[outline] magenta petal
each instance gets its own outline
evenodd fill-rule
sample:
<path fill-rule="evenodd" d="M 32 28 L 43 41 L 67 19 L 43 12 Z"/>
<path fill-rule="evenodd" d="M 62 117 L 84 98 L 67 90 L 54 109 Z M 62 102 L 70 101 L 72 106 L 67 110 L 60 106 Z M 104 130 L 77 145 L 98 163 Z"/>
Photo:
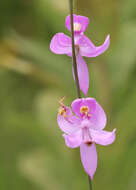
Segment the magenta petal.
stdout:
<path fill-rule="evenodd" d="M 96 47 L 95 46 L 91 41 L 89 38 L 84 35 L 81 35 L 77 42 L 77 46 L 78 44 L 80 48 L 80 54 L 83 56 L 85 56 L 94 51 Z"/>
<path fill-rule="evenodd" d="M 85 95 L 86 96 L 87 96 L 89 85 L 89 74 L 87 65 L 83 58 L 82 58 L 80 54 L 78 54 L 77 57 L 77 69 L 79 81 L 79 84 L 80 88 Z"/>
<path fill-rule="evenodd" d="M 91 114 L 92 111 L 93 113 L 96 109 L 96 100 L 93 98 L 80 98 L 78 99 L 77 99 L 73 101 L 71 106 L 72 108 L 72 110 L 77 116 L 82 117 L 81 113 L 80 112 L 80 108 L 83 106 L 88 106 L 89 110 L 89 114 Z"/>
<path fill-rule="evenodd" d="M 82 56 L 89 57 L 94 57 L 98 56 L 103 53 L 108 49 L 110 42 L 110 36 L 108 35 L 105 41 L 102 45 L 97 47 L 95 46 L 94 45 L 87 37 L 83 35 L 82 37 L 78 42 L 78 43 L 80 47 L 80 53 Z"/>
<path fill-rule="evenodd" d="M 65 140 L 66 145 L 70 148 L 76 148 L 80 146 L 82 142 L 82 134 L 80 129 L 79 131 L 78 131 L 74 133 L 69 135 L 63 134 L 63 136 Z"/>
<path fill-rule="evenodd" d="M 73 30 L 76 32 L 84 32 L 86 29 L 89 23 L 89 19 L 87 17 L 73 14 L 73 19 L 74 25 L 76 23 L 80 25 L 78 26 L 81 26 L 80 30 L 77 31 Z M 70 31 L 71 31 L 71 27 L 70 22 L 71 24 L 70 19 L 70 15 L 68 15 L 65 22 L 66 28 Z"/>
<path fill-rule="evenodd" d="M 113 143 L 115 139 L 115 133 L 116 129 L 115 129 L 111 132 L 106 131 L 102 130 L 97 131 L 99 130 L 92 130 L 91 128 L 90 132 L 93 143 L 94 142 L 97 144 L 104 145 L 105 146 Z"/>
<path fill-rule="evenodd" d="M 69 134 L 70 134 L 76 131 L 77 129 L 77 125 L 73 124 L 74 123 L 69 122 L 69 120 L 61 115 L 58 114 L 57 119 L 58 124 L 61 130 L 66 133 Z"/>
<path fill-rule="evenodd" d="M 96 148 L 94 142 L 92 145 L 88 145 L 83 143 L 83 144 L 80 145 L 80 150 L 81 160 L 84 168 L 86 172 L 91 178 L 92 180 L 97 167 L 97 155 Z"/>
<path fill-rule="evenodd" d="M 89 126 L 93 129 L 98 130 L 103 129 L 106 125 L 107 120 L 106 115 L 102 107 L 98 104 L 94 98 L 80 98 L 82 99 L 77 99 L 73 101 L 71 106 L 72 108 L 72 110 L 77 116 L 82 117 L 82 115 L 80 111 L 80 109 L 82 106 L 86 106 L 90 109 L 89 110 L 88 114 L 90 114 L 90 118 L 88 120 L 88 126 Z"/>
<path fill-rule="evenodd" d="M 100 103 L 99 105 L 97 101 L 96 103 L 96 105 L 95 109 L 92 109 L 91 112 L 91 116 L 89 120 L 91 125 L 91 128 L 97 130 L 104 129 L 106 125 L 107 121 L 107 118 L 105 113 L 103 109 L 100 105 Z"/>
<path fill-rule="evenodd" d="M 70 134 L 78 130 L 79 123 L 79 119 L 77 117 L 73 116 L 71 111 L 70 108 L 66 107 L 67 111 L 66 112 L 66 117 L 65 117 L 62 115 L 58 114 L 57 119 L 58 124 L 61 130 L 66 133 L 69 134 Z"/>
<path fill-rule="evenodd" d="M 71 54 L 72 50 L 71 42 L 71 38 L 63 33 L 56 33 L 58 34 L 54 35 L 51 41 L 50 45 L 50 49 L 53 53 L 58 54 Z"/>

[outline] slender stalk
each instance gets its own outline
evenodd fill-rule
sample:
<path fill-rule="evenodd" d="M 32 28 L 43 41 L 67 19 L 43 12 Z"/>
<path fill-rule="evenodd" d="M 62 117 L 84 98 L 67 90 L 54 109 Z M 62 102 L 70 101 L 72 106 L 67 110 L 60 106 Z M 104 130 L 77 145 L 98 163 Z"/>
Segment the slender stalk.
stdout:
<path fill-rule="evenodd" d="M 78 98 L 81 98 L 79 83 L 78 75 L 77 70 L 76 56 L 75 51 L 74 37 L 74 33 L 73 20 L 73 0 L 69 0 L 70 10 L 71 25 L 71 29 L 72 43 L 72 60 L 74 71 L 75 76 L 75 80 L 77 91 Z M 90 177 L 88 175 L 89 183 L 89 190 L 92 190 L 92 185 Z"/>
<path fill-rule="evenodd" d="M 89 184 L 89 189 L 92 190 L 92 183 L 90 177 L 91 176 L 88 176 Z"/>
<path fill-rule="evenodd" d="M 79 86 L 79 82 L 77 70 L 76 56 L 75 51 L 74 37 L 74 33 L 73 20 L 73 0 L 69 0 L 70 10 L 71 25 L 71 29 L 72 43 L 72 62 L 74 70 L 75 77 L 75 81 L 76 85 L 78 98 L 81 98 L 80 87 Z"/>

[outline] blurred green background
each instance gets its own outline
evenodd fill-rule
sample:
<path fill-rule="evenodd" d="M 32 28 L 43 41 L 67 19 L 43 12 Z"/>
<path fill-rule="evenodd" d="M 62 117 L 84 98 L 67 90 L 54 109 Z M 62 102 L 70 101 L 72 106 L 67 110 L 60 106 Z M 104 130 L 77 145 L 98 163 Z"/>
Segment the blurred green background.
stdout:
<path fill-rule="evenodd" d="M 65 145 L 56 121 L 59 97 L 66 96 L 65 104 L 70 105 L 71 101 L 76 98 L 76 91 L 72 77 L 70 58 L 64 55 L 56 55 L 50 52 L 49 48 L 49 44 L 52 37 L 56 32 L 64 32 L 69 34 L 65 27 L 65 18 L 68 14 L 68 0 L 1 0 L 0 3 L 0 190 L 67 190 L 79 190 L 88 189 L 88 180 L 80 162 L 79 149 L 68 149 Z M 136 120 L 135 116 L 136 112 L 136 11 L 136 0 L 118 0 L 79 0 L 75 2 L 75 13 L 90 17 L 90 24 L 85 34 L 97 45 L 102 44 L 107 34 L 111 34 L 111 44 L 109 49 L 101 56 L 91 59 L 86 59 L 89 68 L 90 78 L 90 83 L 89 96 L 94 96 L 103 107 L 108 117 L 107 131 L 117 127 L 117 137 L 115 143 L 107 147 L 97 146 L 98 154 L 98 166 L 97 171 L 94 177 L 93 186 L 93 190 L 136 190 Z"/>

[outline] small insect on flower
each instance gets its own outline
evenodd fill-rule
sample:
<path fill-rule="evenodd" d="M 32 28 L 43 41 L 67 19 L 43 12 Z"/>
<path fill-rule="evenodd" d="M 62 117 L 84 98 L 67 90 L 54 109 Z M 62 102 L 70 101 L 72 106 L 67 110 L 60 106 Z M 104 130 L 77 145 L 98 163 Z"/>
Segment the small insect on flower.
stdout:
<path fill-rule="evenodd" d="M 73 19 L 74 37 L 75 51 L 76 57 L 77 67 L 79 82 L 80 89 L 82 90 L 85 95 L 87 95 L 89 86 L 89 75 L 87 65 L 83 58 L 82 59 L 83 56 L 88 57 L 94 57 L 98 56 L 106 51 L 109 46 L 110 42 L 110 38 L 109 34 L 106 38 L 105 42 L 100 46 L 95 46 L 90 39 L 85 36 L 84 33 L 89 23 L 89 19 L 87 17 L 73 14 Z M 51 41 L 50 46 L 51 51 L 56 54 L 65 54 L 69 56 L 72 56 L 72 42 L 71 38 L 63 33 L 56 33 L 58 34 L 54 35 Z M 70 16 L 71 15 L 67 16 L 65 23 L 66 27 L 69 31 L 71 31 L 71 27 Z M 75 78 L 74 73 L 73 71 L 73 76 L 75 80 Z"/>
<path fill-rule="evenodd" d="M 73 101 L 71 106 L 72 110 L 68 107 L 66 107 L 63 103 L 62 106 L 65 110 L 65 114 L 63 113 L 63 109 L 62 111 L 58 113 L 57 121 L 59 126 L 64 133 L 63 136 L 65 140 L 66 145 L 71 148 L 75 148 L 80 147 L 80 151 L 81 159 L 83 166 L 87 174 L 93 179 L 93 177 L 97 167 L 97 155 L 96 148 L 95 144 L 98 144 L 106 146 L 114 142 L 115 138 L 115 133 L 116 129 L 115 129 L 111 132 L 110 132 L 103 130 L 105 128 L 106 124 L 106 115 L 103 109 L 102 108 L 94 98 L 80 98 L 82 99 L 77 99 Z"/>
<path fill-rule="evenodd" d="M 66 113 L 67 109 L 66 107 L 63 103 L 63 102 L 65 98 L 66 97 L 62 97 L 59 102 L 60 106 L 58 110 L 58 114 L 61 115 L 66 118 L 67 117 Z"/>

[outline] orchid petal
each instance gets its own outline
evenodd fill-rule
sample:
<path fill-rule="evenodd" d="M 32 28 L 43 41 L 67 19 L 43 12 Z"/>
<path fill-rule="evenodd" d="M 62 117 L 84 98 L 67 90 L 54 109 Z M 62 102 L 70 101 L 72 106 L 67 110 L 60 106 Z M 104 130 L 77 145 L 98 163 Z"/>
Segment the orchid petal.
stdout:
<path fill-rule="evenodd" d="M 92 108 L 91 115 L 91 116 L 89 120 L 91 124 L 91 128 L 97 130 L 104 129 L 106 125 L 107 121 L 107 118 L 105 113 L 103 109 L 100 105 L 100 103 L 99 105 L 96 101 L 96 108 L 93 110 Z"/>
<path fill-rule="evenodd" d="M 74 23 L 78 24 L 79 28 L 78 26 L 76 31 L 76 28 L 74 28 L 74 32 L 80 32 L 78 33 L 83 32 L 86 30 L 86 29 L 89 23 L 89 19 L 87 17 L 73 14 L 73 23 L 76 24 Z M 65 22 L 66 27 L 70 32 L 71 30 L 71 24 L 70 15 L 68 15 Z"/>
<path fill-rule="evenodd" d="M 96 100 L 93 98 L 79 98 L 73 101 L 71 106 L 72 108 L 72 110 L 77 116 L 82 117 L 82 115 L 80 111 L 80 108 L 83 106 L 88 106 L 89 110 L 93 110 L 97 109 L 96 108 Z M 92 113 L 89 111 L 89 115 L 90 114 Z"/>
<path fill-rule="evenodd" d="M 102 130 L 94 130 L 90 129 L 90 134 L 93 142 L 95 142 L 97 144 L 104 145 L 105 146 L 113 143 L 115 139 L 115 133 L 116 129 L 115 129 L 111 132 L 106 131 Z"/>
<path fill-rule="evenodd" d="M 108 49 L 110 42 L 110 37 L 109 35 L 107 36 L 105 41 L 102 45 L 97 47 L 95 46 L 94 45 L 91 41 L 90 39 L 83 35 L 80 39 L 79 38 L 78 44 L 80 47 L 80 52 L 81 56 L 90 57 L 94 57 L 98 56 L 103 53 Z"/>
<path fill-rule="evenodd" d="M 58 34 L 54 35 L 51 41 L 50 46 L 51 51 L 56 54 L 71 54 L 72 52 L 71 38 L 63 33 L 56 33 Z"/>
<path fill-rule="evenodd" d="M 104 128 L 106 125 L 107 120 L 106 115 L 102 107 L 98 104 L 94 98 L 83 98 L 81 99 L 77 99 L 74 101 L 73 101 L 71 106 L 72 108 L 72 110 L 77 116 L 82 117 L 83 117 L 80 111 L 80 108 L 83 106 L 87 106 L 89 109 L 88 114 L 90 115 L 89 122 L 88 126 L 92 128 L 93 129 L 99 130 Z"/>
<path fill-rule="evenodd" d="M 81 160 L 84 168 L 86 172 L 91 178 L 92 180 L 97 167 L 97 155 L 96 148 L 94 142 L 92 145 L 88 145 L 83 143 L 83 144 L 80 145 L 80 150 Z"/>
<path fill-rule="evenodd" d="M 73 133 L 73 132 L 77 131 L 79 124 L 80 121 L 79 120 L 76 116 L 73 116 L 73 115 L 70 108 L 66 107 L 66 111 L 65 115 L 62 115 L 58 114 L 57 119 L 58 124 L 61 130 L 66 133 L 69 134 Z"/>
<path fill-rule="evenodd" d="M 76 59 L 77 63 L 77 68 L 79 83 L 80 89 L 82 90 L 85 95 L 86 96 L 87 96 L 89 85 L 89 74 L 87 65 L 83 58 L 82 58 L 80 54 L 78 54 L 76 58 L 78 59 Z"/>
<path fill-rule="evenodd" d="M 82 133 L 80 129 L 79 131 L 78 131 L 74 133 L 69 135 L 63 134 L 63 136 L 65 140 L 66 145 L 70 148 L 76 148 L 80 146 L 82 142 Z"/>

